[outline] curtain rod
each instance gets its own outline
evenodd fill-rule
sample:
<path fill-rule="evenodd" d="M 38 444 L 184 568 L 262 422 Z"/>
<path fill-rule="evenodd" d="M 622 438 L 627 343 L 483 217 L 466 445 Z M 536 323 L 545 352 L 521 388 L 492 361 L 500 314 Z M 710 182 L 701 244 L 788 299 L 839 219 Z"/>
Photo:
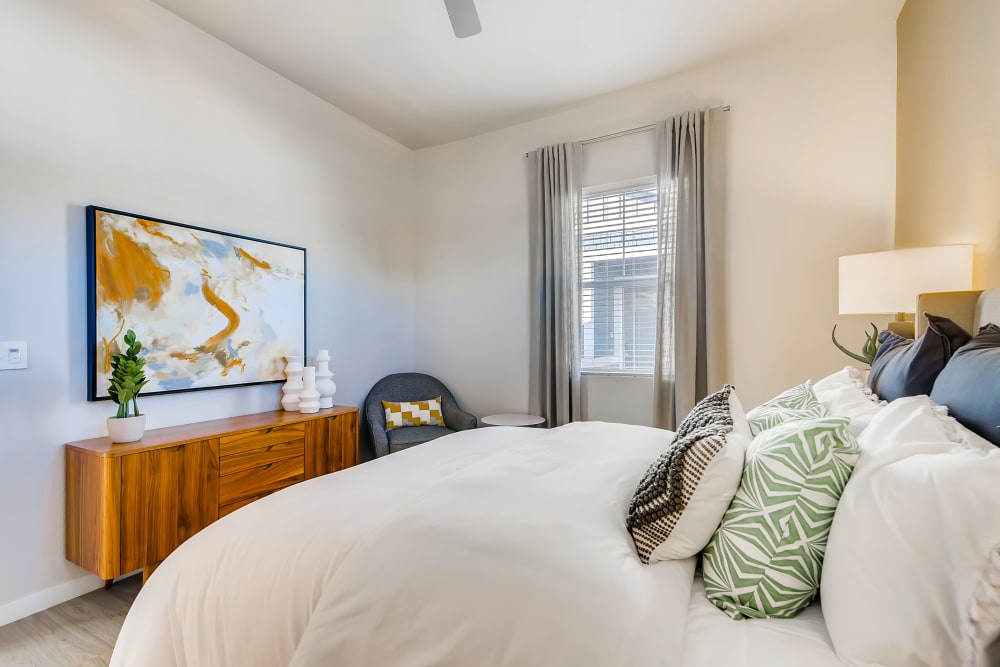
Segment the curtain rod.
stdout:
<path fill-rule="evenodd" d="M 656 128 L 656 123 L 632 128 L 609 134 L 591 138 L 580 141 L 580 144 L 585 145 L 621 137 Z M 731 111 L 731 105 L 719 105 L 714 107 L 710 107 L 709 110 L 714 109 L 721 109 L 726 112 Z M 525 157 L 529 157 L 530 153 L 525 153 Z"/>

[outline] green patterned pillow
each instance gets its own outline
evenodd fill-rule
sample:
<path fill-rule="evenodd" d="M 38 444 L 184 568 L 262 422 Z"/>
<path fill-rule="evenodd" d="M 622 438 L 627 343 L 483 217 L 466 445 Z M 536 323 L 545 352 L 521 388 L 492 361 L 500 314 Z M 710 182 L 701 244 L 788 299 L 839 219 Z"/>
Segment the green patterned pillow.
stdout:
<path fill-rule="evenodd" d="M 859 445 L 848 430 L 849 420 L 843 416 L 785 422 L 764 432 L 754 439 L 748 452 L 740 486 L 718 529 L 703 553 L 703 575 L 707 597 L 732 618 L 790 618 L 810 604 L 820 584 L 822 562 L 836 507 L 860 452 Z"/>
<path fill-rule="evenodd" d="M 748 412 L 747 417 L 754 435 L 788 421 L 799 419 L 826 417 L 828 413 L 813 391 L 811 382 L 807 381 L 782 393 Z"/>

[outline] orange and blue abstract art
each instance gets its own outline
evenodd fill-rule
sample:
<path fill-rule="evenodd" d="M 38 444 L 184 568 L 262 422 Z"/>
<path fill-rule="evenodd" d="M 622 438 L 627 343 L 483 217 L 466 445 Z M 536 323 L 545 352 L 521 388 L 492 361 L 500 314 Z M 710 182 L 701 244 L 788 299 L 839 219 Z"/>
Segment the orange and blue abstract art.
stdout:
<path fill-rule="evenodd" d="M 93 206 L 87 207 L 90 400 L 106 399 L 111 360 L 123 332 L 131 327 L 143 343 L 148 382 L 143 395 L 256 384 L 282 381 L 285 356 L 303 354 L 305 347 L 305 249 Z"/>

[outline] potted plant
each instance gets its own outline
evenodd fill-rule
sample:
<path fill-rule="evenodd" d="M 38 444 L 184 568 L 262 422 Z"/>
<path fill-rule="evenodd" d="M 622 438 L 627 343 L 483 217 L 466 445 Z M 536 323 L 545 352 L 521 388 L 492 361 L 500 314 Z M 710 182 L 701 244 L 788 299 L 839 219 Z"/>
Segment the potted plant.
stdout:
<path fill-rule="evenodd" d="M 860 354 L 853 352 L 840 343 L 836 338 L 836 325 L 834 325 L 831 335 L 833 344 L 842 352 L 846 355 L 870 367 L 878 350 L 880 343 L 878 339 L 879 333 L 878 329 L 874 323 L 870 323 L 872 330 L 871 334 L 866 333 L 866 340 L 864 345 Z"/>
<path fill-rule="evenodd" d="M 138 355 L 142 347 L 133 330 L 129 329 L 124 336 L 125 352 L 112 355 L 111 365 L 112 369 L 109 390 L 110 397 L 118 406 L 117 415 L 107 419 L 108 433 L 114 443 L 132 442 L 141 439 L 144 432 L 146 417 L 138 411 L 137 402 L 138 394 L 147 382 L 143 371 L 145 363 Z"/>

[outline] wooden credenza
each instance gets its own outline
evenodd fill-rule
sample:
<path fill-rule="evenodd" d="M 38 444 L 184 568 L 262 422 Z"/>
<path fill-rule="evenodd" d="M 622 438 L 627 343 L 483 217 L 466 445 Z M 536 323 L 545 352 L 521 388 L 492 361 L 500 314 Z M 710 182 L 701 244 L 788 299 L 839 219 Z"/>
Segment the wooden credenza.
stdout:
<path fill-rule="evenodd" d="M 358 408 L 336 407 L 309 414 L 281 411 L 261 413 L 147 431 L 141 441 L 113 445 L 107 437 L 70 443 L 65 446 L 66 498 L 66 559 L 107 580 L 141 568 L 146 576 L 182 542 L 217 519 L 257 499 L 298 482 L 356 465 L 358 458 Z"/>

